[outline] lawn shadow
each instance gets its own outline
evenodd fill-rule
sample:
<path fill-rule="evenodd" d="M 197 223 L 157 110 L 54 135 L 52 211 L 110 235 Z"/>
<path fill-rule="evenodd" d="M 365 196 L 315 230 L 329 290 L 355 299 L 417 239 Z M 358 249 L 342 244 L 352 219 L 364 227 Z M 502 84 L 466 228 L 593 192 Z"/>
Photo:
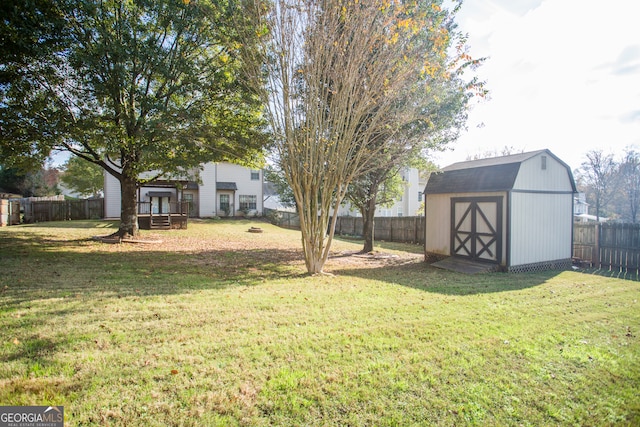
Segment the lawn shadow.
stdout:
<path fill-rule="evenodd" d="M 370 268 L 349 268 L 333 270 L 336 274 L 346 276 L 377 280 L 421 290 L 428 292 L 449 295 L 470 295 L 490 293 L 517 291 L 541 285 L 561 273 L 563 271 L 551 271 L 531 273 L 489 273 L 467 274 L 454 272 L 434 267 L 423 261 L 415 261 L 404 263 L 392 264 Z"/>
<path fill-rule="evenodd" d="M 99 230 L 106 229 L 112 229 L 117 230 L 118 228 L 119 221 L 109 220 L 73 220 L 69 221 L 63 221 L 41 222 L 26 224 L 21 224 L 20 227 L 27 228 L 31 228 L 35 227 L 40 228 L 51 228 L 82 229 L 95 229 Z"/>
<path fill-rule="evenodd" d="M 422 254 L 424 253 L 424 248 L 423 244 L 417 244 L 401 242 L 393 242 L 381 240 L 375 240 L 374 245 L 374 251 L 386 250 L 407 252 L 411 253 Z M 341 235 L 333 237 L 335 241 L 336 240 L 352 243 L 364 244 L 364 240 L 360 237 L 352 237 Z"/>
<path fill-rule="evenodd" d="M 65 240 L 63 236 L 54 232 L 43 234 L 0 234 L 0 255 L 7 259 L 0 263 L 6 274 L 5 278 L 0 278 L 0 306 L 11 306 L 36 298 L 51 298 L 80 295 L 104 297 L 131 297 L 186 293 L 201 290 L 222 289 L 239 286 L 255 286 L 270 281 L 288 279 L 306 276 L 301 248 L 295 246 L 278 248 L 270 247 L 268 241 L 256 247 L 203 247 L 197 251 L 175 246 L 173 250 L 146 245 L 133 249 L 118 245 L 97 246 L 86 237 Z M 401 255 L 386 261 L 369 263 L 365 260 L 331 266 L 331 272 L 338 275 L 383 281 L 435 293 L 458 295 L 512 291 L 540 285 L 554 276 L 559 272 L 517 274 L 491 273 L 469 275 L 437 269 L 422 261 L 423 257 L 410 250 L 407 257 Z M 381 241 L 379 248 L 398 251 L 405 246 Z M 71 221 L 75 228 L 95 228 L 96 222 Z M 73 248 L 88 245 L 88 250 Z M 10 286 L 9 290 L 3 292 L 3 286 Z M 11 277 L 20 277 L 15 282 Z"/>
<path fill-rule="evenodd" d="M 306 275 L 301 250 L 257 248 L 253 249 L 208 249 L 187 252 L 153 250 L 153 245 L 134 251 L 122 251 L 94 250 L 86 252 L 73 250 L 73 247 L 92 240 L 86 238 L 63 240 L 50 240 L 48 236 L 34 236 L 28 239 L 3 237 L 0 241 L 0 245 L 11 245 L 11 249 L 0 250 L 5 259 L 0 263 L 5 273 L 0 280 L 0 307 L 9 308 L 36 299 L 45 299 L 65 297 L 134 297 L 185 293 L 201 290 L 221 289 L 240 286 L 255 286 L 270 280 L 293 278 Z"/>
<path fill-rule="evenodd" d="M 640 276 L 636 273 L 630 273 L 625 271 L 615 270 L 611 270 L 592 268 L 585 268 L 583 269 L 574 269 L 573 271 L 584 274 L 601 276 L 603 277 L 634 281 L 640 281 Z"/>

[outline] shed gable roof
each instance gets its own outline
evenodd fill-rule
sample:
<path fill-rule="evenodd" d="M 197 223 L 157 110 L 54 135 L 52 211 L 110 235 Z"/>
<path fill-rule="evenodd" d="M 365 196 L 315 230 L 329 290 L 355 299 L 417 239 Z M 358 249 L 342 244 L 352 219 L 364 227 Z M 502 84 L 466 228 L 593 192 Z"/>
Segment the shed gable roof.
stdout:
<path fill-rule="evenodd" d="M 481 192 L 506 191 L 512 188 L 519 170 L 520 163 L 513 163 L 500 165 L 461 169 L 446 170 L 446 168 L 441 172 L 432 173 L 426 186 L 425 193 L 430 194 L 434 194 L 464 192 Z"/>
<path fill-rule="evenodd" d="M 575 183 L 569 166 L 554 155 L 549 150 L 545 149 L 524 153 L 455 163 L 444 168 L 439 172 L 431 174 L 425 189 L 425 194 L 435 194 L 469 192 L 482 192 L 505 191 L 513 189 L 521 164 L 526 161 L 541 154 L 548 155 L 565 167 L 574 192 L 576 191 Z"/>

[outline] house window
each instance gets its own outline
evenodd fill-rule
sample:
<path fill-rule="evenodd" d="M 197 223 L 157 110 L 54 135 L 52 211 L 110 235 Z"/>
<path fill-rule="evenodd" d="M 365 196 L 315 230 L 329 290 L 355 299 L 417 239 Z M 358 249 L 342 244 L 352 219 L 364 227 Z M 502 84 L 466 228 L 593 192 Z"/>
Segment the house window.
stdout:
<path fill-rule="evenodd" d="M 398 217 L 402 217 L 403 215 L 403 208 L 402 206 L 398 206 L 397 209 L 397 215 Z"/>
<path fill-rule="evenodd" d="M 423 194 L 422 192 L 418 192 L 418 202 L 421 202 L 423 199 Z"/>
<path fill-rule="evenodd" d="M 260 179 L 260 174 L 258 170 L 251 170 L 251 179 L 252 181 L 256 181 Z"/>
<path fill-rule="evenodd" d="M 546 170 L 547 168 L 547 156 L 541 156 L 541 168 L 542 170 Z"/>
<path fill-rule="evenodd" d="M 240 195 L 239 198 L 239 207 L 241 211 L 248 210 L 256 210 L 257 208 L 257 196 L 255 195 Z"/>

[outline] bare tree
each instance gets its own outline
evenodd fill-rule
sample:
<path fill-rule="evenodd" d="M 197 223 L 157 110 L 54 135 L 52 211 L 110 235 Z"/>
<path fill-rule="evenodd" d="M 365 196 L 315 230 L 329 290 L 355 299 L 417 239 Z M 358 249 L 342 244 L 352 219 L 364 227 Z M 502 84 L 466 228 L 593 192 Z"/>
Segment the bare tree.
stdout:
<path fill-rule="evenodd" d="M 578 176 L 587 188 L 587 196 L 594 202 L 596 210 L 596 218 L 599 222 L 603 209 L 607 205 L 615 193 L 616 189 L 617 173 L 618 166 L 614 158 L 613 154 L 606 154 L 601 150 L 593 150 L 586 153 L 586 161 L 584 161 L 578 171 Z"/>
<path fill-rule="evenodd" d="M 305 262 L 309 273 L 321 273 L 328 256 L 339 206 L 351 181 L 374 167 L 376 157 L 389 151 L 391 145 L 404 139 L 393 137 L 415 117 L 412 106 L 404 102 L 411 91 L 419 89 L 418 81 L 440 60 L 432 55 L 439 54 L 449 35 L 443 23 L 439 2 L 426 3 L 417 1 L 277 0 L 270 3 L 254 0 L 244 13 L 250 13 L 261 22 L 263 67 L 255 70 L 253 83 L 264 83 L 262 94 L 275 138 L 275 148 L 278 161 L 293 192 L 299 214 Z M 424 31 L 430 32 L 430 37 L 424 37 Z"/>
<path fill-rule="evenodd" d="M 524 153 L 524 149 L 516 149 L 515 147 L 506 145 L 500 149 L 496 148 L 482 151 L 478 152 L 475 154 L 467 156 L 466 160 L 477 160 L 489 158 L 499 157 L 511 155 L 519 153 Z"/>
<path fill-rule="evenodd" d="M 628 210 L 628 218 L 632 223 L 636 223 L 638 219 L 638 213 L 640 209 L 640 153 L 632 148 L 627 148 L 622 161 L 619 166 L 620 190 L 627 208 L 623 210 Z"/>

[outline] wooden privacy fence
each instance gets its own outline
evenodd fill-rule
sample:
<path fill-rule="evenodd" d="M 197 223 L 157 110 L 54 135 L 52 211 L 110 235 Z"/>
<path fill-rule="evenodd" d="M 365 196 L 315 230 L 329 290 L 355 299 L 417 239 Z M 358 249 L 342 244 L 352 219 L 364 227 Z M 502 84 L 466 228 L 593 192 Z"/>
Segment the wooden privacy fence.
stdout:
<path fill-rule="evenodd" d="M 376 217 L 374 221 L 374 239 L 384 241 L 400 242 L 422 244 L 425 238 L 425 224 L 424 217 Z M 361 237 L 363 233 L 363 219 L 360 217 L 338 217 L 336 224 L 335 234 L 339 235 L 356 236 Z M 279 211 L 265 208 L 264 213 L 270 219 L 273 224 L 284 227 L 300 229 L 299 216 L 296 212 Z"/>
<path fill-rule="evenodd" d="M 584 266 L 640 275 L 640 224 L 604 223 L 574 223 L 573 252 L 574 260 Z M 374 224 L 374 239 L 388 241 L 423 244 L 425 240 L 425 222 L 424 217 L 376 217 Z M 363 222 L 362 217 L 338 217 L 335 231 L 337 235 L 362 236 Z M 298 214 L 265 209 L 265 213 L 270 217 L 275 224 L 292 228 L 299 228 Z"/>
<path fill-rule="evenodd" d="M 280 211 L 268 208 L 264 208 L 264 215 L 274 224 L 282 227 L 289 228 L 300 229 L 300 224 L 299 216 L 296 212 Z"/>
<path fill-rule="evenodd" d="M 34 201 L 25 206 L 25 222 L 38 222 L 55 221 L 72 220 L 99 219 L 104 217 L 104 199 L 99 199 L 72 200 L 54 201 Z"/>
<path fill-rule="evenodd" d="M 425 222 L 424 217 L 416 216 L 410 217 L 376 217 L 374 221 L 374 239 L 386 241 L 411 243 L 420 244 L 424 243 L 425 237 Z M 363 232 L 363 219 L 360 217 L 338 217 L 335 232 L 340 235 L 349 235 L 362 236 Z"/>
<path fill-rule="evenodd" d="M 4 199 L 0 199 L 0 226 L 16 225 L 20 223 L 20 203 L 18 200 Z"/>
<path fill-rule="evenodd" d="M 574 259 L 583 265 L 605 270 L 640 274 L 640 224 L 606 223 L 574 223 L 574 230 L 573 249 Z"/>

